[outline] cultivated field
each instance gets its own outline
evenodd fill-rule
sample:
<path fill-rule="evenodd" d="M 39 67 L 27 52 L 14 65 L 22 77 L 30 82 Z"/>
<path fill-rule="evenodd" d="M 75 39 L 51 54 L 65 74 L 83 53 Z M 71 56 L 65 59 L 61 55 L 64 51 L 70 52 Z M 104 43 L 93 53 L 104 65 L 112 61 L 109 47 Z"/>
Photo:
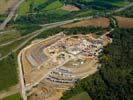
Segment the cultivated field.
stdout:
<path fill-rule="evenodd" d="M 124 28 L 133 28 L 133 18 L 129 18 L 116 16 L 115 17 L 118 22 L 119 27 Z"/>
<path fill-rule="evenodd" d="M 94 19 L 84 20 L 78 22 L 67 24 L 62 26 L 63 28 L 67 28 L 80 27 L 84 27 L 91 26 L 98 27 L 102 27 L 107 28 L 108 27 L 110 23 L 108 18 L 98 18 Z"/>
<path fill-rule="evenodd" d="M 79 11 L 80 9 L 78 7 L 70 5 L 66 5 L 62 7 L 63 10 L 70 11 Z"/>
<path fill-rule="evenodd" d="M 0 14 L 3 14 L 7 12 L 5 11 L 7 11 L 15 5 L 19 0 L 0 0 Z"/>

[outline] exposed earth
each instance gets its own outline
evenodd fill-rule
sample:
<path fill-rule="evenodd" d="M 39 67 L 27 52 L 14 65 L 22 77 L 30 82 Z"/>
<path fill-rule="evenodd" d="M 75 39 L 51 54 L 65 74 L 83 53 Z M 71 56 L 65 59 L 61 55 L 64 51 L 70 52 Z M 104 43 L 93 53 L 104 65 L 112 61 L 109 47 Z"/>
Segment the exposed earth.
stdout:
<path fill-rule="evenodd" d="M 37 41 L 31 42 L 33 43 L 23 49 L 20 54 L 20 58 L 22 70 L 23 74 L 24 86 L 22 89 L 24 88 L 25 96 L 27 97 L 28 95 L 29 100 L 35 100 L 39 98 L 42 100 L 57 100 L 61 97 L 63 92 L 71 87 L 73 87 L 76 80 L 84 78 L 96 72 L 97 68 L 100 64 L 98 62 L 98 56 L 102 51 L 103 46 L 107 45 L 107 44 L 112 41 L 105 35 L 102 36 L 98 38 L 94 38 L 92 34 L 86 35 L 82 35 L 66 36 L 62 31 L 61 33 L 43 40 L 42 39 Z"/>

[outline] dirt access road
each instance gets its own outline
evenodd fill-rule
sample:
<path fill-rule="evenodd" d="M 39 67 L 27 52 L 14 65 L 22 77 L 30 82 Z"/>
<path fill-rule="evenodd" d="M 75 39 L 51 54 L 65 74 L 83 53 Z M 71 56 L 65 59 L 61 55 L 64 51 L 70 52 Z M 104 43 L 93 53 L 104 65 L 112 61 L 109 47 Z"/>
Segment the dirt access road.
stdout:
<path fill-rule="evenodd" d="M 0 26 L 0 30 L 3 30 L 11 19 L 12 19 L 16 11 L 21 4 L 22 3 L 26 0 L 21 0 L 13 7 L 8 15 L 8 16 Z"/>

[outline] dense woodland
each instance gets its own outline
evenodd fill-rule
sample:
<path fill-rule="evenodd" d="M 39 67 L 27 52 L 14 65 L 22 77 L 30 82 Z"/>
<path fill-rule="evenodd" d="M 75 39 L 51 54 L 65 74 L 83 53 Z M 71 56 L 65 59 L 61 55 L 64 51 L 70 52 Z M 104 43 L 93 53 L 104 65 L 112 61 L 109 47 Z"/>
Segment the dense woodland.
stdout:
<path fill-rule="evenodd" d="M 101 57 L 99 57 L 100 59 L 101 64 L 102 64 L 98 72 L 93 75 L 86 78 L 80 81 L 77 81 L 75 87 L 70 90 L 65 92 L 63 98 L 62 96 L 61 100 L 66 100 L 72 96 L 83 91 L 86 91 L 90 96 L 93 100 L 133 100 L 133 33 L 132 35 L 133 31 L 132 29 L 116 29 L 109 35 L 112 39 L 113 37 L 113 42 L 106 47 L 105 48 L 103 53 Z"/>
<path fill-rule="evenodd" d="M 46 13 L 39 12 L 36 14 L 28 14 L 24 16 L 19 16 L 14 23 L 17 24 L 28 24 L 26 23 L 31 24 L 43 24 L 55 22 L 67 20 L 76 18 L 81 17 L 95 15 L 99 12 L 95 10 L 95 11 L 90 13 L 86 13 L 85 15 L 80 16 L 80 13 L 85 12 L 87 12 L 87 10 L 82 10 L 80 11 L 74 12 L 70 12 L 64 13 L 66 12 L 60 11 L 61 12 L 57 11 L 45 12 Z"/>

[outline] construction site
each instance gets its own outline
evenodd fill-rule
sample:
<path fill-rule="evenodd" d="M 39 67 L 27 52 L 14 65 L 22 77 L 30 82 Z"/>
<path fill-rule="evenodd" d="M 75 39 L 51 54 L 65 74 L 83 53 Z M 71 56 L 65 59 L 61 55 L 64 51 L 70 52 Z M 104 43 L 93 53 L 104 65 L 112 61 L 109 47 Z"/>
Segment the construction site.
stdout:
<path fill-rule="evenodd" d="M 92 35 L 93 34 L 84 35 L 78 34 L 80 35 L 73 35 L 69 36 L 65 35 L 62 31 L 56 35 L 50 37 L 46 39 L 43 39 L 34 41 L 29 45 L 22 50 L 20 54 L 20 58 L 22 70 L 22 77 L 24 84 L 23 88 L 22 86 L 22 91 L 24 92 L 26 97 L 28 97 L 28 100 L 59 100 L 61 97 L 64 91 L 69 89 L 74 86 L 74 84 L 77 80 L 82 79 L 96 72 L 98 68 L 98 66 L 100 66 L 99 62 L 98 57 L 102 52 L 103 51 L 103 47 L 109 43 L 110 42 L 110 38 L 108 38 L 105 34 L 102 36 L 97 38 Z"/>

